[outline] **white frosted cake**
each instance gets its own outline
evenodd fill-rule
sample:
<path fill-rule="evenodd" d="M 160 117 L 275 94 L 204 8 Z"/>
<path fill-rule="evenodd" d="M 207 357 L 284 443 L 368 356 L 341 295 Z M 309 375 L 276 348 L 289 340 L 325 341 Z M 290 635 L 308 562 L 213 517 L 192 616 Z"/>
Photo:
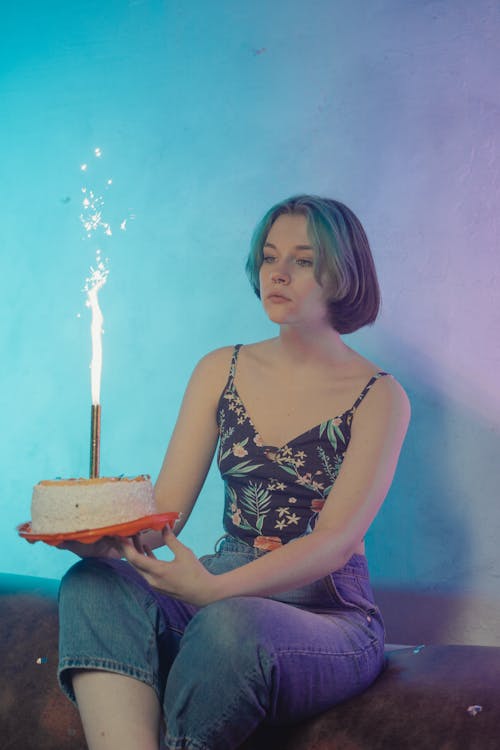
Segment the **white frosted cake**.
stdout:
<path fill-rule="evenodd" d="M 43 480 L 34 486 L 31 509 L 31 532 L 37 534 L 47 534 L 95 529 L 131 521 L 156 513 L 152 484 L 149 476 L 142 475 L 131 478 L 112 477 L 108 478 Z"/>

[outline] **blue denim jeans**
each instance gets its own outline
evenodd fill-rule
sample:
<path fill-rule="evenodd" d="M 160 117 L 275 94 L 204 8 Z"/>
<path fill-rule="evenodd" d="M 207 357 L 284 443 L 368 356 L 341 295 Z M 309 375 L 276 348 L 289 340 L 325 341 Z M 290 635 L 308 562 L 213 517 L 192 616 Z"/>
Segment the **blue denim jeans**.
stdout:
<path fill-rule="evenodd" d="M 231 750 L 238 747 L 262 723 L 277 724 L 294 723 L 323 711 L 367 688 L 382 670 L 384 662 L 384 627 L 370 587 L 365 556 L 354 555 L 344 568 L 303 587 L 269 597 L 232 597 L 198 609 L 153 590 L 127 562 L 97 558 L 81 560 L 64 575 L 60 591 L 60 685 L 70 699 L 75 700 L 71 684 L 71 669 L 107 670 L 135 678 L 153 687 L 163 708 L 167 731 L 164 745 L 171 750 Z M 216 575 L 238 567 L 265 553 L 227 536 L 215 554 L 201 558 L 206 568 Z"/>

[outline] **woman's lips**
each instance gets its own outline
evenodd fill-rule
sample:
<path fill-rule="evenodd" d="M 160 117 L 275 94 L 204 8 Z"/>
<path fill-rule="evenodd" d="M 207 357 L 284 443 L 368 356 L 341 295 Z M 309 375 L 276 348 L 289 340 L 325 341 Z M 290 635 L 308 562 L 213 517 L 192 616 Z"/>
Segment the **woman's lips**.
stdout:
<path fill-rule="evenodd" d="M 266 299 L 269 301 L 277 303 L 282 303 L 290 301 L 289 298 L 283 295 L 276 293 L 272 293 L 268 295 L 267 295 Z"/>

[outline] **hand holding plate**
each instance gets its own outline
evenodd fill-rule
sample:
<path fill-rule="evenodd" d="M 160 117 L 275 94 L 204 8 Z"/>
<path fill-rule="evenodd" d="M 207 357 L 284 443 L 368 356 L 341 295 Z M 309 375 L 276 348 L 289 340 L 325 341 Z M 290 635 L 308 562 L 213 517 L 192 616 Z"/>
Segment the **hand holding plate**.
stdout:
<path fill-rule="evenodd" d="M 215 588 L 216 576 L 208 572 L 192 551 L 178 540 L 172 530 L 167 526 L 163 532 L 163 538 L 167 546 L 174 553 L 174 560 L 166 562 L 158 560 L 150 548 L 141 543 L 140 539 L 121 539 L 121 552 L 135 569 L 139 572 L 154 589 L 197 606 L 203 606 L 217 600 Z"/>

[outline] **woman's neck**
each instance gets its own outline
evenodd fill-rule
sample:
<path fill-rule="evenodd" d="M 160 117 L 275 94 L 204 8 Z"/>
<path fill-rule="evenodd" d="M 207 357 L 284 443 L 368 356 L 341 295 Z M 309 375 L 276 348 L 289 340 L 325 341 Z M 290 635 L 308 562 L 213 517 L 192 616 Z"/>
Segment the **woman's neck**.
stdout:
<path fill-rule="evenodd" d="M 330 326 L 325 325 L 320 327 L 316 326 L 307 327 L 289 326 L 281 326 L 279 335 L 275 342 L 279 348 L 281 357 L 289 361 L 302 364 L 322 362 L 332 364 L 332 363 L 343 364 L 352 358 L 355 353 L 342 340 L 340 334 Z"/>

